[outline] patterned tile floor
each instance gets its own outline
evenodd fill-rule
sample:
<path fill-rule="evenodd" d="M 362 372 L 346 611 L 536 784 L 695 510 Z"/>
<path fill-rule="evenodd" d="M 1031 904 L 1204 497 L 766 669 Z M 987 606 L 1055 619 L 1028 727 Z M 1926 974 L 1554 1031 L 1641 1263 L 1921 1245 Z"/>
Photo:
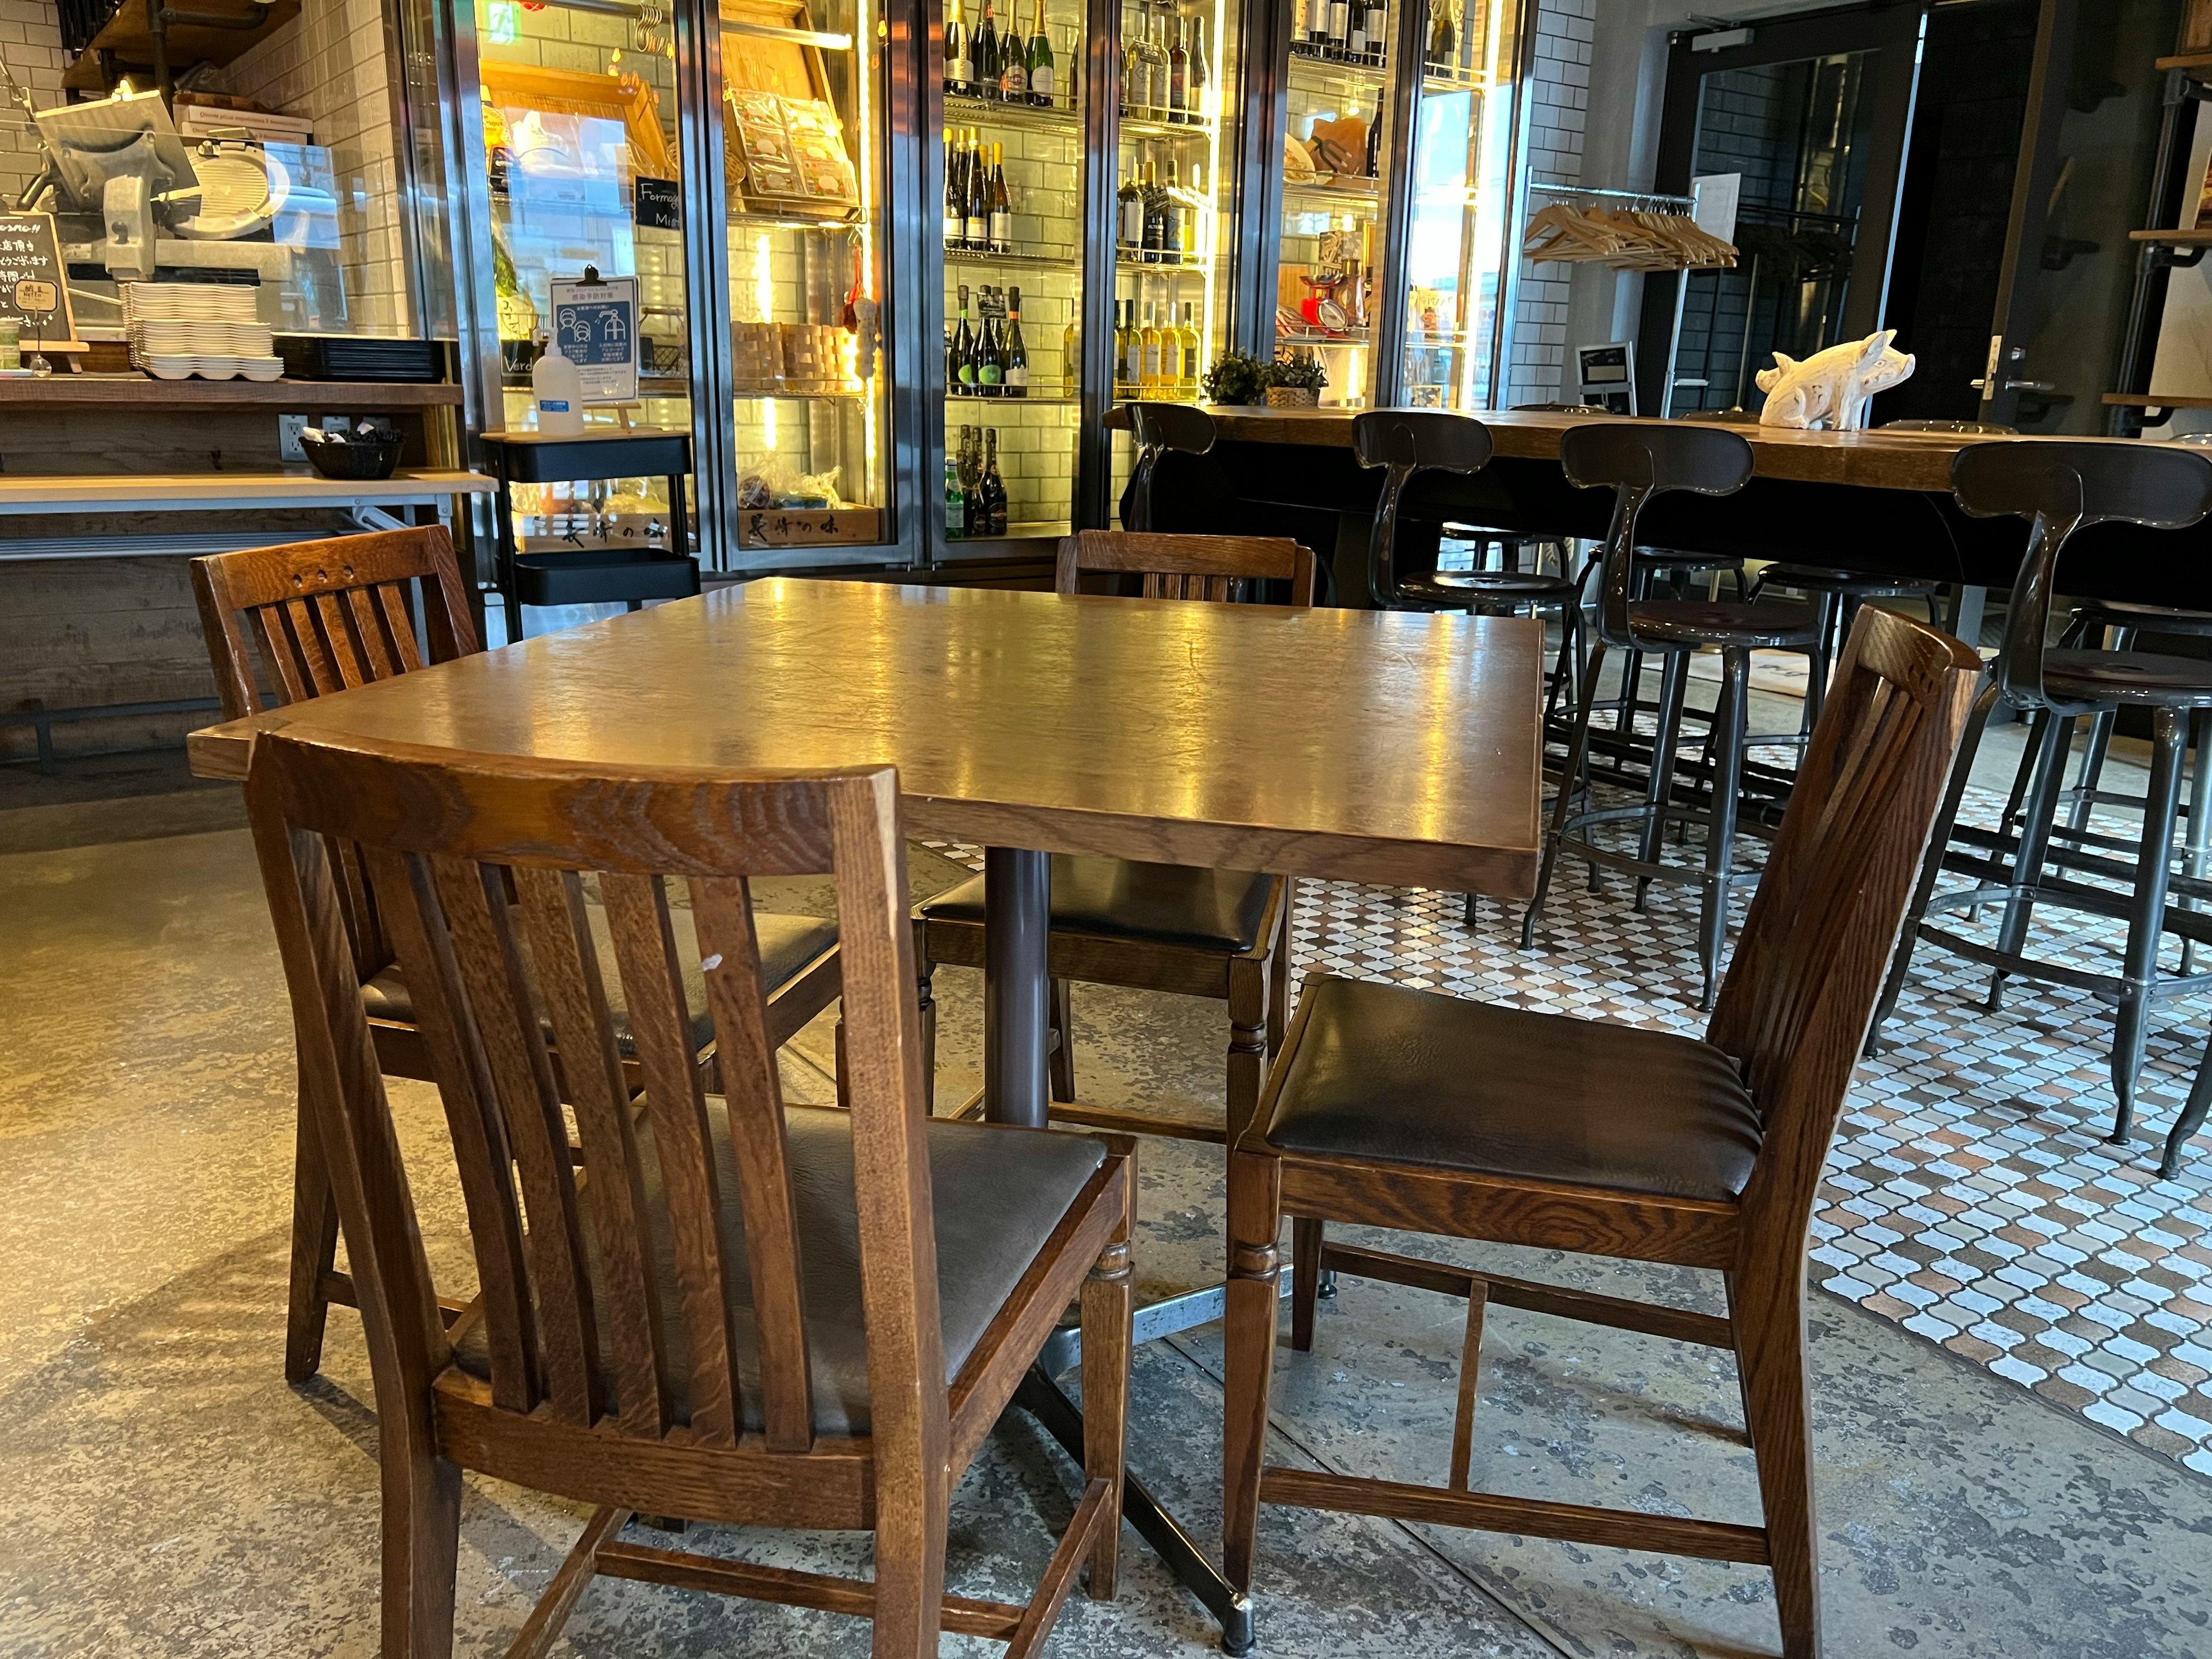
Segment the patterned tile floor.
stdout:
<path fill-rule="evenodd" d="M 2106 1061 L 2110 1016 L 2087 996 L 2013 981 L 2000 1012 L 1984 1009 L 1985 976 L 1969 964 L 1929 949 L 1917 957 L 1881 1055 L 1860 1066 L 1814 1221 L 1814 1282 L 2050 1401 L 2201 1474 L 2212 1474 L 2212 1132 L 2197 1139 L 2176 1181 L 2158 1179 L 2156 1151 L 2200 1061 L 2209 1009 L 2204 998 L 2179 998 L 2159 1006 L 2139 1092 L 2136 1146 L 2105 1145 L 2112 1108 Z M 1486 901 L 1477 928 L 1465 927 L 1459 895 L 1306 881 L 1294 919 L 1294 970 L 1379 979 L 1548 1012 L 1701 1034 L 1693 891 L 1653 887 L 1648 913 L 1635 914 L 1620 878 L 1594 896 L 1577 867 L 1561 871 L 1534 951 L 1518 950 L 1518 916 Z M 2038 921 L 2035 946 L 2060 959 L 2108 969 L 2118 947 L 2118 926 L 2055 915 Z M 2001 797 L 1977 787 L 1966 816 L 1993 821 Z M 976 848 L 941 848 L 980 866 Z"/>

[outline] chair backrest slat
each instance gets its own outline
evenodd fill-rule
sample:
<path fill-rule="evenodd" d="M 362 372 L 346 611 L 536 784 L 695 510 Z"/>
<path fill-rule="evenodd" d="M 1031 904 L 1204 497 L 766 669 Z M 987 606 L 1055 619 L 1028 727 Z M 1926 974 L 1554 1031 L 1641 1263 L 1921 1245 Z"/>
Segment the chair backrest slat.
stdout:
<path fill-rule="evenodd" d="M 875 1456 L 941 1457 L 945 1388 L 911 936 L 895 776 L 887 770 L 766 779 L 659 769 L 613 777 L 581 767 L 304 740 L 273 732 L 257 740 L 246 789 L 325 1143 L 344 1167 L 336 1182 L 366 1312 L 409 1322 L 432 1374 L 447 1362 L 413 1211 L 397 1170 L 379 1176 L 349 1160 L 388 1139 L 389 1109 L 372 1061 L 331 1085 L 328 1057 L 367 1037 L 358 983 L 330 969 L 331 930 L 300 920 L 338 913 L 338 885 L 325 848 L 359 848 L 369 896 L 387 915 L 447 1115 L 477 1256 L 491 1399 L 500 1409 L 652 1440 L 687 1426 L 684 1443 L 804 1454 L 815 1445 L 797 1194 L 747 882 L 754 875 L 833 874 L 837 881 L 861 1273 Z M 704 1094 L 678 930 L 696 927 L 724 1097 Z M 573 1108 L 584 1174 L 574 1174 L 562 1102 Z M 613 1009 L 626 1018 L 637 1070 L 627 1078 Z M 689 915 L 677 915 L 669 882 L 688 883 Z"/>
<path fill-rule="evenodd" d="M 1737 1060 L 1765 1120 L 1765 1144 L 1745 1200 L 1747 1212 L 1773 1216 L 1800 1238 L 1980 675 L 1979 656 L 1956 640 L 1908 618 L 1869 606 L 1862 610 L 1844 650 L 1708 1029 L 1708 1039 Z"/>
<path fill-rule="evenodd" d="M 574 872 L 523 867 L 514 870 L 518 907 L 531 942 L 532 962 L 556 1040 L 563 1097 L 574 1109 L 585 1163 L 584 1197 L 606 1292 L 599 1309 L 600 1349 L 610 1368 L 621 1426 L 634 1436 L 659 1437 L 672 1422 L 657 1279 L 653 1270 L 647 1197 L 629 1096 L 580 877 Z"/>
<path fill-rule="evenodd" d="M 648 1126 L 663 1188 L 684 1336 L 691 1431 L 705 1445 L 735 1444 L 743 1415 L 736 1346 L 738 1330 L 714 1143 L 693 1054 L 682 975 L 664 879 L 657 875 L 606 872 L 599 883 L 648 1100 Z"/>
<path fill-rule="evenodd" d="M 1064 595 L 1076 593 L 1085 573 L 1141 576 L 1144 598 L 1227 601 L 1234 596 L 1236 583 L 1247 580 L 1280 580 L 1289 583 L 1292 606 L 1310 606 L 1314 601 L 1317 565 L 1311 551 L 1291 538 L 1085 531 L 1064 538 L 1059 546 L 1054 589 Z"/>
<path fill-rule="evenodd" d="M 805 1451 L 811 1443 L 811 1382 L 805 1349 L 795 1200 L 784 1137 L 784 1108 L 774 1043 L 769 1036 L 759 951 L 748 893 L 743 882 L 695 878 L 690 884 L 708 1001 L 715 1026 L 730 1133 L 736 1149 L 754 1317 L 759 1330 L 763 1363 L 760 1406 L 770 1450 Z"/>

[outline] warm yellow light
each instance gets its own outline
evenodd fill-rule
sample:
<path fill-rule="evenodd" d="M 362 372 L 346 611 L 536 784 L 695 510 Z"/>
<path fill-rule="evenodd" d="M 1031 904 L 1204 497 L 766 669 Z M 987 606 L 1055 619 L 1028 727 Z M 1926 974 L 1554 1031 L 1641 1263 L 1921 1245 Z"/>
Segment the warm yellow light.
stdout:
<path fill-rule="evenodd" d="M 754 253 L 754 296 L 757 319 L 764 323 L 773 319 L 775 300 L 770 234 L 763 230 L 757 235 Z M 778 405 L 772 398 L 763 401 L 764 446 L 772 453 L 778 447 Z"/>

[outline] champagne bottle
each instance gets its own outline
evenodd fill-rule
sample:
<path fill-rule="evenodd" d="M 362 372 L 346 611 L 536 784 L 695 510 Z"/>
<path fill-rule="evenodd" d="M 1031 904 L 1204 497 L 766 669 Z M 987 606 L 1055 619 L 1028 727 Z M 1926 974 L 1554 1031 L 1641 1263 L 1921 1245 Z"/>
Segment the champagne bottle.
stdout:
<path fill-rule="evenodd" d="M 1004 385 L 1004 356 L 997 325 L 988 297 L 994 290 L 986 288 L 982 307 L 982 325 L 978 352 L 977 379 L 980 395 L 994 398 L 1003 394 Z"/>
<path fill-rule="evenodd" d="M 965 231 L 964 181 L 961 173 L 964 157 L 953 132 L 948 129 L 945 134 L 944 233 L 945 246 L 949 250 L 957 249 L 963 245 Z"/>
<path fill-rule="evenodd" d="M 980 137 L 971 130 L 966 173 L 965 245 L 970 251 L 985 252 L 989 245 L 988 186 Z"/>
<path fill-rule="evenodd" d="M 993 0 L 981 0 L 981 20 L 976 30 L 974 46 L 974 88 L 976 95 L 994 100 L 999 96 L 999 42 L 993 8 Z"/>
<path fill-rule="evenodd" d="M 957 456 L 949 451 L 945 457 L 944 471 L 945 538 L 949 540 L 963 538 L 966 530 L 966 504 L 964 490 L 961 483 Z"/>
<path fill-rule="evenodd" d="M 969 37 L 963 25 L 960 0 L 951 0 L 947 16 L 945 48 L 945 92 L 957 95 L 969 95 L 973 78 L 973 65 Z"/>
<path fill-rule="evenodd" d="M 988 223 L 990 251 L 997 252 L 1012 252 L 1011 199 L 1005 179 L 1003 162 L 1003 143 L 994 143 L 992 173 L 988 199 Z"/>
<path fill-rule="evenodd" d="M 1048 108 L 1054 105 L 1055 88 L 1054 61 L 1046 29 L 1044 0 L 1036 0 L 1034 32 L 1030 44 L 1028 71 L 1030 103 Z"/>
<path fill-rule="evenodd" d="M 1000 46 L 998 86 L 1000 97 L 1008 102 L 1024 105 L 1030 102 L 1028 49 L 1020 34 L 1018 15 L 1010 13 L 1010 27 Z M 1010 0 L 1010 7 L 1018 3 L 1018 0 Z"/>
<path fill-rule="evenodd" d="M 1009 532 L 1009 496 L 999 468 L 997 428 L 988 428 L 985 434 L 984 489 L 988 514 L 990 536 L 1004 538 Z"/>
<path fill-rule="evenodd" d="M 1182 400 L 1195 403 L 1199 398 L 1200 339 L 1194 324 L 1193 302 L 1184 301 L 1182 326 L 1178 331 L 1180 364 L 1177 377 L 1177 394 Z"/>
<path fill-rule="evenodd" d="M 1169 65 L 1168 119 L 1173 123 L 1187 123 L 1189 118 L 1189 53 L 1184 42 L 1180 19 L 1170 18 L 1167 52 Z"/>
<path fill-rule="evenodd" d="M 1005 395 L 1014 398 L 1027 398 L 1029 387 L 1029 358 L 1020 325 L 1020 289 L 1015 286 L 1010 289 L 1007 304 L 1007 325 L 1006 340 Z"/>
<path fill-rule="evenodd" d="M 954 342 L 955 370 L 951 389 L 957 395 L 974 395 L 977 390 L 976 379 L 975 339 L 972 331 L 969 313 L 969 289 L 964 284 L 958 288 L 959 325 Z"/>

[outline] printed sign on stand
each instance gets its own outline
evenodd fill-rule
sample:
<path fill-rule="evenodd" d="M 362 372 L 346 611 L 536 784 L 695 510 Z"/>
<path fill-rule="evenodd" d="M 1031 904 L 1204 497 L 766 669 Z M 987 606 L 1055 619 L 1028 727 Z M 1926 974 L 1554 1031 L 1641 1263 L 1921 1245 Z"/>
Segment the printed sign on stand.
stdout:
<path fill-rule="evenodd" d="M 579 370 L 581 398 L 586 404 L 633 403 L 639 396 L 638 282 L 635 276 L 580 282 L 555 282 L 551 285 L 554 342 Z"/>

